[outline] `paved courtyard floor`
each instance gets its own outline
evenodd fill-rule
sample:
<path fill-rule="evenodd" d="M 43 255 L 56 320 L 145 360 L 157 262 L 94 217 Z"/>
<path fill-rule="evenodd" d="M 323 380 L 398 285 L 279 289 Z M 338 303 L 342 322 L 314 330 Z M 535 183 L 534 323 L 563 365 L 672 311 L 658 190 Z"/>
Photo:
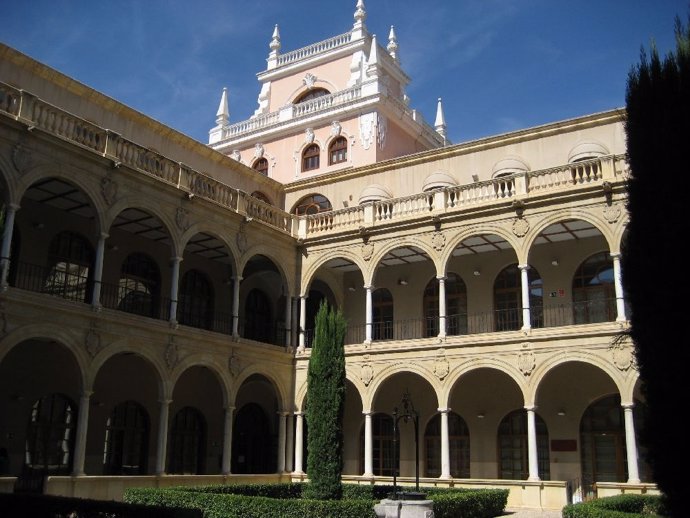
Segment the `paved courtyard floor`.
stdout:
<path fill-rule="evenodd" d="M 512 509 L 508 508 L 499 518 L 562 518 L 561 510 L 545 510 L 523 509 Z"/>

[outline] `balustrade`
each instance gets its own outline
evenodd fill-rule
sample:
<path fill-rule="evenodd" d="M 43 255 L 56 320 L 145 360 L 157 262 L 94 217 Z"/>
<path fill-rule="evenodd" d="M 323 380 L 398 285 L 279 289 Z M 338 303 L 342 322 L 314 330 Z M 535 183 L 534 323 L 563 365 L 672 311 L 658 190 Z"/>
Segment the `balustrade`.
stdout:
<path fill-rule="evenodd" d="M 17 89 L 4 84 L 0 82 L 0 110 L 15 116 L 19 114 L 21 92 Z"/>
<path fill-rule="evenodd" d="M 286 65 L 294 62 L 323 52 L 346 44 L 351 41 L 351 33 L 345 33 L 299 49 L 278 56 L 277 60 L 278 66 Z"/>

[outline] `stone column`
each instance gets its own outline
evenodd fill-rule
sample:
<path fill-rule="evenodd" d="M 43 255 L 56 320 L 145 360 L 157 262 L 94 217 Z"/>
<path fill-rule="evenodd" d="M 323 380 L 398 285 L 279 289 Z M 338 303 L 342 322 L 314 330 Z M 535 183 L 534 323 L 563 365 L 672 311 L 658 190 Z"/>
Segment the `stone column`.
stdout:
<path fill-rule="evenodd" d="M 284 473 L 285 471 L 286 440 L 286 420 L 287 412 L 278 412 L 279 426 L 278 438 L 277 467 L 277 473 Z"/>
<path fill-rule="evenodd" d="M 292 326 L 291 333 L 291 343 L 293 347 L 298 346 L 299 342 L 299 327 L 298 323 L 299 301 L 297 297 L 292 297 L 291 301 L 292 307 L 292 316 L 291 320 L 295 325 Z"/>
<path fill-rule="evenodd" d="M 300 313 L 299 318 L 300 322 L 299 333 L 299 339 L 298 352 L 303 352 L 305 351 L 306 315 L 306 301 L 308 297 L 305 295 L 300 296 Z"/>
<path fill-rule="evenodd" d="M 364 286 L 366 296 L 365 309 L 366 307 L 365 324 L 365 344 L 371 344 L 372 340 L 373 309 L 372 296 L 373 291 L 374 287 L 371 285 L 367 285 L 369 286 Z"/>
<path fill-rule="evenodd" d="M 441 472 L 440 479 L 452 479 L 450 468 L 450 453 L 449 430 L 449 424 L 448 417 L 450 412 L 450 408 L 439 408 L 438 410 L 441 414 Z"/>
<path fill-rule="evenodd" d="M 291 329 L 292 321 L 291 323 L 292 311 L 292 297 L 287 296 L 285 300 L 285 327 L 284 332 L 285 348 L 292 348 L 291 333 Z"/>
<path fill-rule="evenodd" d="M 614 274 L 614 284 L 616 300 L 617 314 L 616 321 L 626 321 L 627 319 L 624 294 L 621 277 L 621 265 L 620 263 L 621 253 L 610 253 L 613 260 Z"/>
<path fill-rule="evenodd" d="M 525 407 L 527 414 L 528 442 L 528 458 L 529 472 L 528 481 L 539 481 L 538 457 L 536 427 L 536 413 L 535 415 L 536 406 Z"/>
<path fill-rule="evenodd" d="M 439 285 L 439 333 L 438 338 L 445 338 L 447 333 L 446 305 L 445 277 L 440 276 L 437 277 Z"/>
<path fill-rule="evenodd" d="M 177 256 L 171 258 L 172 268 L 171 280 L 170 311 L 169 321 L 172 323 L 177 323 L 177 306 L 178 300 L 179 278 L 180 264 L 182 260 L 182 257 Z"/>
<path fill-rule="evenodd" d="M 164 475 L 165 471 L 167 450 L 167 443 L 169 407 L 171 400 L 159 400 L 160 405 L 159 426 L 157 442 L 157 452 L 155 472 L 156 475 Z"/>
<path fill-rule="evenodd" d="M 7 204 L 5 212 L 5 216 L 4 229 L 0 251 L 0 286 L 3 290 L 7 288 L 7 282 L 10 265 L 11 242 L 13 237 L 14 223 L 16 212 L 21 206 L 14 204 Z"/>
<path fill-rule="evenodd" d="M 233 296 L 232 319 L 232 333 L 233 337 L 239 337 L 239 332 L 238 330 L 239 326 L 239 316 L 240 294 L 240 285 L 242 277 L 238 275 L 233 277 Z"/>
<path fill-rule="evenodd" d="M 364 411 L 363 413 L 365 417 L 365 440 L 364 451 L 365 449 L 364 461 L 365 467 L 363 476 L 374 478 L 373 467 L 373 428 L 372 423 L 373 411 Z"/>
<path fill-rule="evenodd" d="M 293 471 L 294 451 L 294 416 L 291 412 L 287 416 L 287 428 L 286 463 L 285 472 L 289 473 Z"/>
<path fill-rule="evenodd" d="M 522 330 L 529 330 L 531 327 L 530 302 L 529 295 L 530 294 L 529 285 L 528 271 L 530 267 L 528 264 L 522 264 L 517 266 L 519 267 L 521 274 L 521 283 L 522 305 L 522 315 L 523 323 Z"/>
<path fill-rule="evenodd" d="M 233 422 L 234 406 L 226 406 L 224 414 L 223 447 L 222 458 L 222 465 L 221 470 L 223 475 L 227 475 L 231 473 L 232 447 Z"/>
<path fill-rule="evenodd" d="M 104 258 L 105 242 L 109 235 L 106 233 L 102 232 L 99 237 L 96 252 L 95 264 L 93 281 L 92 300 L 92 306 L 98 309 L 101 305 L 100 299 L 101 293 L 102 278 Z"/>
<path fill-rule="evenodd" d="M 78 417 L 75 441 L 74 450 L 74 458 L 73 463 L 72 476 L 82 476 L 85 474 L 84 470 L 86 446 L 89 416 L 91 391 L 84 391 L 81 396 L 78 412 Z"/>
<path fill-rule="evenodd" d="M 626 447 L 628 474 L 628 484 L 639 484 L 640 482 L 638 463 L 638 455 L 636 441 L 636 436 L 634 426 L 634 421 L 633 412 L 634 404 L 631 403 L 627 404 L 622 404 L 624 415 L 624 420 L 626 440 Z"/>
<path fill-rule="evenodd" d="M 294 472 L 297 476 L 303 474 L 303 424 L 304 414 L 301 412 L 296 412 L 295 415 L 296 422 L 295 427 L 295 444 L 294 467 Z"/>

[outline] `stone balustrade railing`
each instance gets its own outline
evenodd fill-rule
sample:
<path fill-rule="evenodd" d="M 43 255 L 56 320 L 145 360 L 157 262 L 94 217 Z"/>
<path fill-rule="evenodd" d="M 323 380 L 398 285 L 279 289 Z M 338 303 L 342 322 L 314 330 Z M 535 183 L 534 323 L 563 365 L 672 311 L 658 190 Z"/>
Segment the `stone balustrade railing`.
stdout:
<path fill-rule="evenodd" d="M 262 115 L 232 124 L 222 130 L 222 138 L 225 139 L 232 138 L 243 134 L 252 132 L 272 125 L 279 122 L 279 112 L 274 112 Z"/>
<path fill-rule="evenodd" d="M 598 184 L 608 181 L 622 181 L 627 178 L 628 168 L 625 155 L 610 155 L 542 170 L 519 173 L 486 181 L 445 188 L 404 197 L 378 201 L 358 206 L 306 216 L 297 216 L 267 204 L 242 191 L 182 164 L 45 102 L 29 93 L 0 82 L 0 113 L 22 122 L 31 130 L 39 129 L 110 159 L 115 166 L 124 166 L 147 175 L 183 191 L 259 221 L 277 230 L 301 239 L 320 236 L 328 233 L 358 230 L 461 210 L 473 206 L 560 192 Z"/>
<path fill-rule="evenodd" d="M 351 33 L 348 32 L 313 44 L 278 56 L 277 59 L 277 65 L 280 66 L 286 65 L 300 60 L 346 44 L 351 41 Z"/>
<path fill-rule="evenodd" d="M 360 98 L 361 96 L 361 85 L 357 85 L 351 88 L 328 95 L 323 96 L 301 103 L 294 105 L 293 112 L 293 117 L 295 118 L 321 110 L 344 104 Z"/>

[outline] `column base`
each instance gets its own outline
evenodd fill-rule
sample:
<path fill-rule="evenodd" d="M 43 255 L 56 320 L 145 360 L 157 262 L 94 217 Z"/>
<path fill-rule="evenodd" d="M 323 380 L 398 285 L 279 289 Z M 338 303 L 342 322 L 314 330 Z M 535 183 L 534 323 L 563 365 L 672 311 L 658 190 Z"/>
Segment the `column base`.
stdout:
<path fill-rule="evenodd" d="M 439 480 L 452 480 L 453 477 L 452 476 L 448 474 L 449 475 L 441 475 L 439 478 Z"/>
<path fill-rule="evenodd" d="M 627 484 L 634 484 L 636 485 L 641 484 L 641 480 L 639 479 L 628 479 Z"/>
<path fill-rule="evenodd" d="M 540 477 L 530 477 L 526 480 L 528 481 L 533 482 L 539 482 L 541 481 Z"/>

